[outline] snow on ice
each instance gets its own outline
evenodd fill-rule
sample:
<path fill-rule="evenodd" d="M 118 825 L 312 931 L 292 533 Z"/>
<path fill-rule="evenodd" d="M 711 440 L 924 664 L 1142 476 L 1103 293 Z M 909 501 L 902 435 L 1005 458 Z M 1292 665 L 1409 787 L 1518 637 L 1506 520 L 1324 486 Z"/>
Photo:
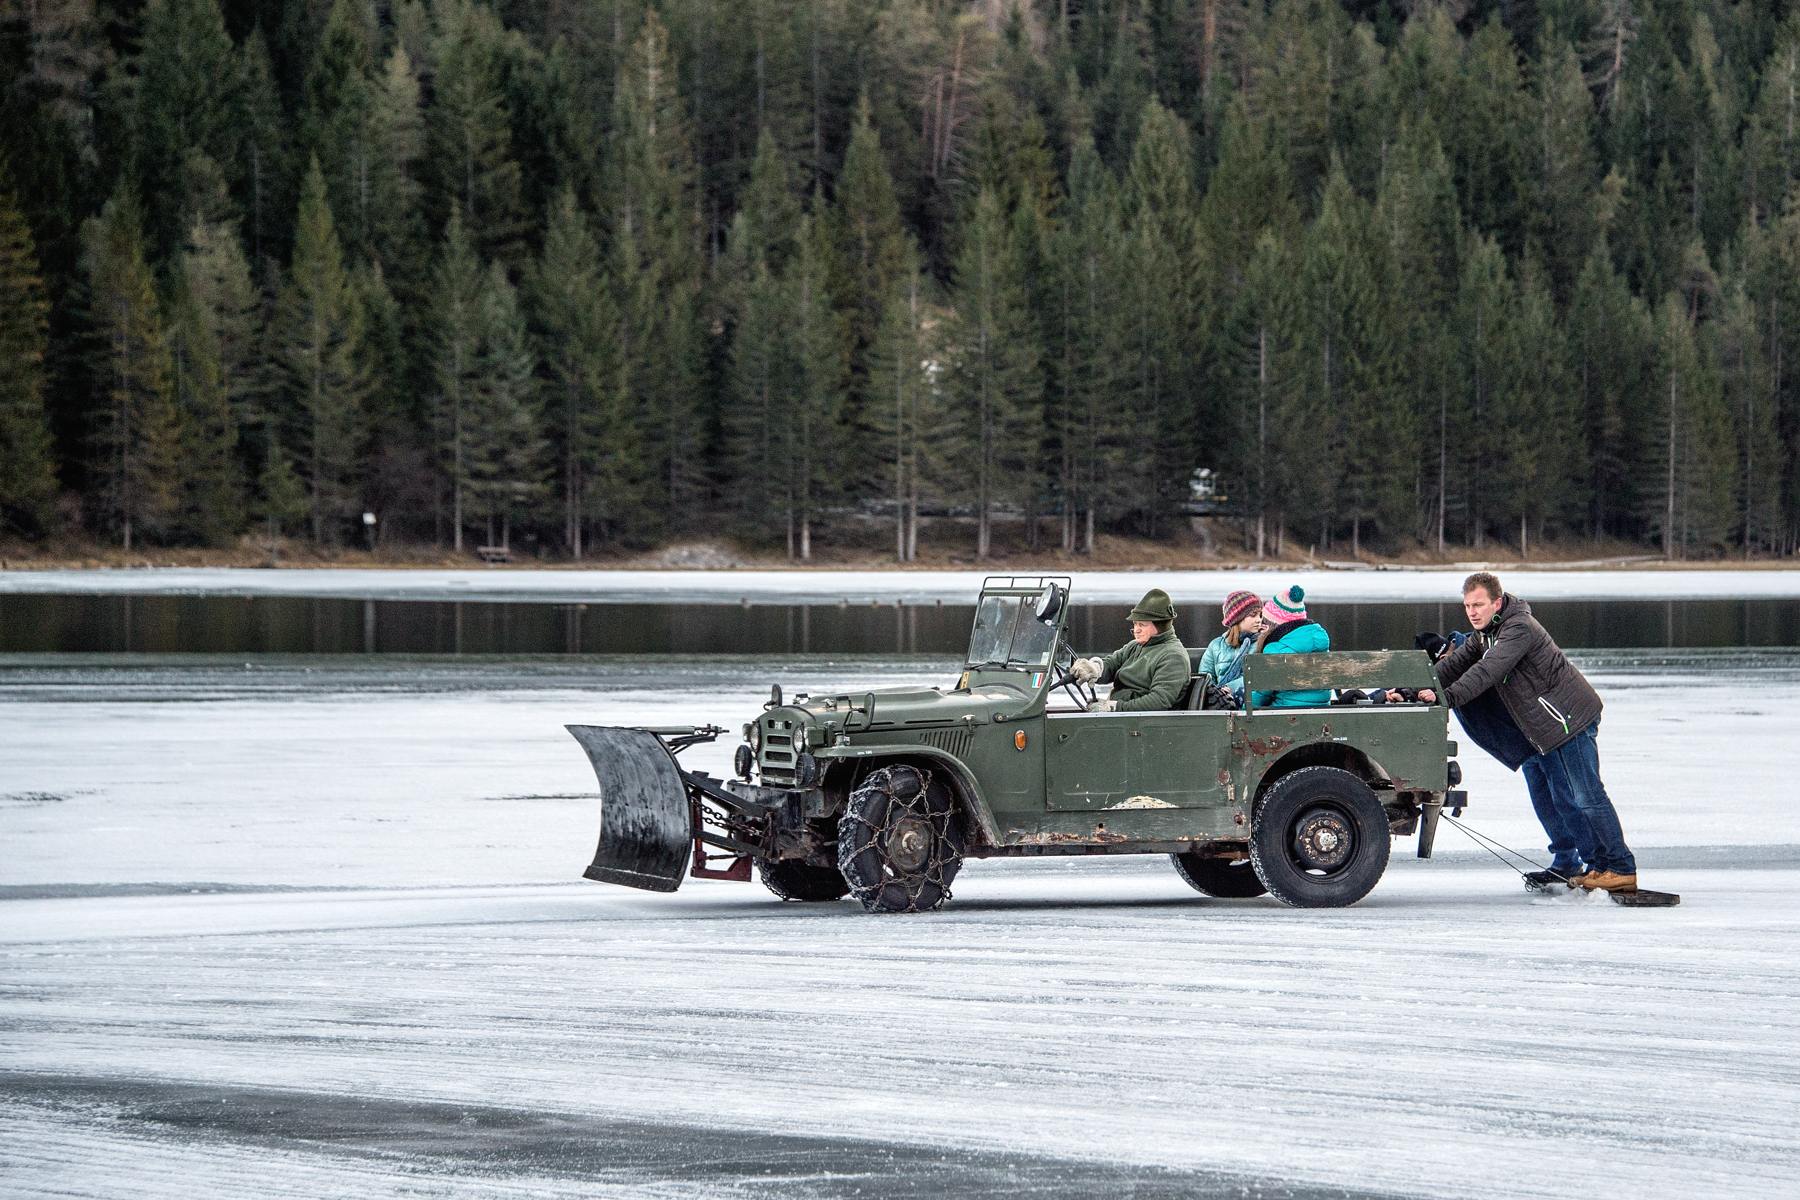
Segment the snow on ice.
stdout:
<path fill-rule="evenodd" d="M 806 1179 L 770 1191 L 580 1175 L 537 1161 L 486 1173 L 420 1150 L 357 1155 L 324 1137 L 274 1145 L 124 1121 L 115 1108 L 47 1099 L 51 1079 L 233 1088 L 671 1124 L 722 1139 L 801 1134 L 1125 1169 L 1228 1172 L 1278 1196 L 1315 1184 L 1373 1194 L 1536 1197 L 1586 1181 L 1627 1196 L 1774 1196 L 1799 1189 L 1800 832 L 1788 730 L 1800 680 L 1697 654 L 1687 672 L 1595 671 L 1606 704 L 1602 761 L 1648 885 L 1684 894 L 1676 910 L 1622 910 L 1601 899 L 1530 899 L 1515 876 L 1439 831 L 1439 859 L 1420 863 L 1401 839 L 1387 877 L 1361 905 L 1327 912 L 1198 897 L 1161 858 L 969 863 L 946 910 L 926 917 L 866 917 L 854 904 L 782 905 L 757 885 L 690 881 L 673 896 L 579 882 L 597 827 L 589 768 L 563 723 L 717 723 L 734 730 L 777 680 L 789 688 L 946 681 L 950 664 L 821 662 L 764 672 L 730 661 L 522 684 L 514 668 L 472 666 L 431 686 L 318 672 L 158 668 L 135 694 L 99 667 L 0 671 L 0 956 L 0 1172 L 8 1195 L 505 1195 L 912 1194 Z M 1470 823 L 1505 843 L 1540 852 L 1522 782 L 1465 746 Z M 730 738 L 691 753 L 700 768 L 725 772 Z"/>

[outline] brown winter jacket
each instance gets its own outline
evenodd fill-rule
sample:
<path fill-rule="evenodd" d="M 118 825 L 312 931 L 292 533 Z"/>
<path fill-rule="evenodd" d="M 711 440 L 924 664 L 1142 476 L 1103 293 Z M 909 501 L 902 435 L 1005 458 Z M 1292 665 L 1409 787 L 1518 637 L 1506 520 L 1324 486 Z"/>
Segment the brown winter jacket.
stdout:
<path fill-rule="evenodd" d="M 1541 754 L 1560 747 L 1600 717 L 1603 706 L 1598 694 L 1562 652 L 1522 599 L 1503 593 L 1502 606 L 1488 625 L 1438 662 L 1436 672 L 1447 704 L 1458 708 L 1493 687 L 1514 722 Z"/>

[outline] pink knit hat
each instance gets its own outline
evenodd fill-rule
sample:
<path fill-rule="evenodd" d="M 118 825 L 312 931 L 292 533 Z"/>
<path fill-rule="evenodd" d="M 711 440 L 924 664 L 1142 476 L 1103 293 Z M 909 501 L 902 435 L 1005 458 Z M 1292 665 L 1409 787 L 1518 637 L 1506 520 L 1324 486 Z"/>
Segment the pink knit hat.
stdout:
<path fill-rule="evenodd" d="M 1234 626 L 1262 604 L 1261 598 L 1254 593 L 1246 590 L 1238 590 L 1230 594 L 1222 604 L 1222 624 L 1226 629 Z"/>
<path fill-rule="evenodd" d="M 1270 624 L 1277 625 L 1308 619 L 1304 603 L 1304 592 L 1302 586 L 1294 585 L 1284 591 L 1278 592 L 1272 596 L 1263 609 L 1264 620 Z"/>

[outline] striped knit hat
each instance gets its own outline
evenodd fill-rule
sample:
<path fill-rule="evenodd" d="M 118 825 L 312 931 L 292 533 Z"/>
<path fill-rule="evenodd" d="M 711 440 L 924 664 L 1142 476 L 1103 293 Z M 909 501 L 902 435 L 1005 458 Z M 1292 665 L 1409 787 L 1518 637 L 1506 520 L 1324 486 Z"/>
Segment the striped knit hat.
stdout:
<path fill-rule="evenodd" d="M 1304 603 L 1304 589 L 1298 585 L 1294 585 L 1289 588 L 1273 595 L 1264 607 L 1263 612 L 1265 621 L 1273 625 L 1282 624 L 1307 619 L 1307 615 Z"/>
<path fill-rule="evenodd" d="M 1242 620 L 1262 604 L 1261 598 L 1251 591 L 1239 590 L 1230 594 L 1222 604 L 1222 625 L 1228 629 Z"/>

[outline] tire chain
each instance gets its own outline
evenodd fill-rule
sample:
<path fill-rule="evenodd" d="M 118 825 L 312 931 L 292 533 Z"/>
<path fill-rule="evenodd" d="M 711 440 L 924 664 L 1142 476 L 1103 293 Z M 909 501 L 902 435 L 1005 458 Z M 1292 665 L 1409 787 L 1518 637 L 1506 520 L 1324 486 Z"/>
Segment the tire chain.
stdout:
<path fill-rule="evenodd" d="M 839 841 L 841 869 L 852 894 L 869 911 L 916 913 L 936 910 L 951 898 L 950 880 L 960 867 L 963 857 L 953 836 L 956 813 L 953 804 L 940 813 L 931 813 L 928 797 L 932 783 L 932 772 L 905 764 L 876 771 L 858 787 L 845 811 L 844 822 L 863 826 L 868 837 L 856 839 L 858 853 L 846 856 L 842 853 L 848 844 L 840 827 Z M 865 850 L 871 850 L 881 857 L 886 835 L 891 835 L 899 819 L 906 816 L 922 817 L 932 830 L 935 843 L 923 873 L 908 877 L 885 878 L 872 886 L 858 884 L 848 866 Z M 885 820 L 878 826 L 865 817 L 855 799 L 871 790 L 887 796 Z M 895 885 L 903 890 L 908 900 L 904 908 L 876 908 L 870 903 Z M 919 784 L 911 796 L 902 796 L 896 781 L 904 771 Z M 936 899 L 921 907 L 920 894 L 935 884 Z"/>

